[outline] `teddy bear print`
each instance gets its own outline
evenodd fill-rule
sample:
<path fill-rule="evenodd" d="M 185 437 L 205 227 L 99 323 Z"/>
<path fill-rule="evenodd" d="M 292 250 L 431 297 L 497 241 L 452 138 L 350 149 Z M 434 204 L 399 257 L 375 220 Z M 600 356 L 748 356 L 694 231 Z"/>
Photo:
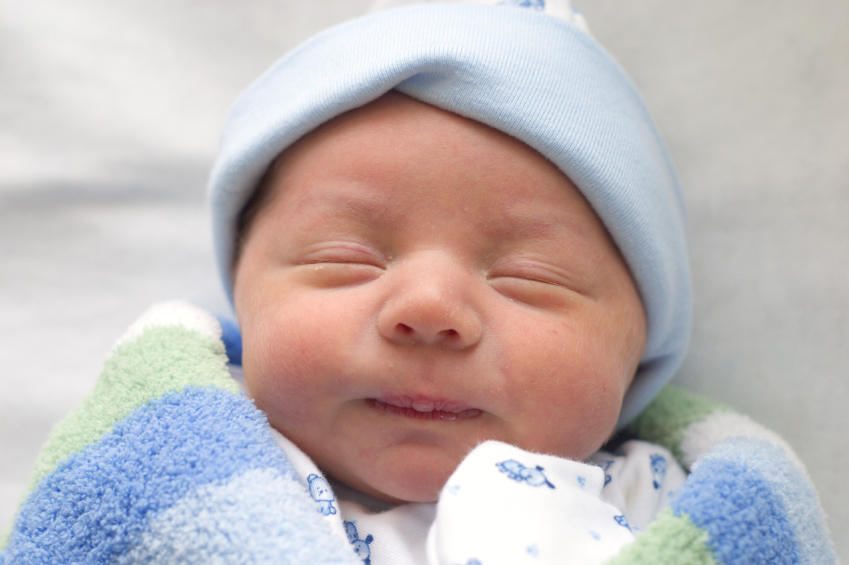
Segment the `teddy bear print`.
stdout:
<path fill-rule="evenodd" d="M 507 474 L 509 478 L 518 481 L 525 481 L 530 485 L 536 487 L 546 485 L 554 490 L 555 486 L 548 481 L 543 472 L 544 469 L 539 465 L 534 468 L 530 468 L 515 460 L 511 459 L 496 464 L 497 468 L 502 472 Z"/>
<path fill-rule="evenodd" d="M 370 565 L 370 551 L 369 544 L 371 544 L 374 539 L 372 535 L 370 534 L 363 540 L 359 538 L 359 534 L 353 521 L 345 521 L 344 524 L 348 540 L 352 545 L 355 553 L 366 565 Z"/>
<path fill-rule="evenodd" d="M 325 479 L 316 474 L 311 474 L 307 477 L 310 494 L 315 501 L 319 503 L 319 511 L 325 516 L 338 513 L 336 509 L 333 505 L 335 498 L 329 485 Z"/>
<path fill-rule="evenodd" d="M 614 519 L 619 525 L 628 529 L 628 530 L 632 530 L 632 529 L 627 519 L 624 515 L 618 515 L 614 517 Z"/>
<path fill-rule="evenodd" d="M 661 488 L 665 474 L 667 463 L 665 457 L 659 454 L 652 454 L 650 457 L 650 463 L 653 480 L 653 485 L 656 490 Z"/>

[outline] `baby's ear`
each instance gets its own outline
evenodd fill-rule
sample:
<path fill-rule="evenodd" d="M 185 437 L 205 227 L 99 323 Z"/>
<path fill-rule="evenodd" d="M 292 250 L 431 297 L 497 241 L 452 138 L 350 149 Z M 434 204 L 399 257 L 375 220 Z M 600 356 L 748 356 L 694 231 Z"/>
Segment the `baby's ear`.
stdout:
<path fill-rule="evenodd" d="M 216 317 L 222 329 L 222 340 L 224 344 L 229 363 L 233 365 L 241 366 L 242 362 L 242 340 L 239 328 L 236 322 L 227 317 L 217 315 Z"/>

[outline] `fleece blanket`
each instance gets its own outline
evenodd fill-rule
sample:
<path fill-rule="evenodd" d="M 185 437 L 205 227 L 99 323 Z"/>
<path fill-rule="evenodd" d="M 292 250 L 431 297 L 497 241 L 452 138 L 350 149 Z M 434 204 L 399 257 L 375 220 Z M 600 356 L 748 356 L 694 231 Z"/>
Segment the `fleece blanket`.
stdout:
<path fill-rule="evenodd" d="M 227 370 L 227 334 L 211 314 L 180 302 L 155 305 L 116 343 L 90 396 L 53 429 L 36 465 L 28 490 L 15 518 L 0 542 L 0 565 L 62 563 L 96 564 L 117 563 L 360 564 L 355 547 L 330 531 L 315 500 L 298 481 L 261 412 L 237 388 Z M 837 563 L 816 493 L 800 461 L 780 437 L 730 409 L 668 385 L 633 425 L 628 433 L 668 447 L 691 473 L 668 507 L 608 564 L 824 564 Z"/>

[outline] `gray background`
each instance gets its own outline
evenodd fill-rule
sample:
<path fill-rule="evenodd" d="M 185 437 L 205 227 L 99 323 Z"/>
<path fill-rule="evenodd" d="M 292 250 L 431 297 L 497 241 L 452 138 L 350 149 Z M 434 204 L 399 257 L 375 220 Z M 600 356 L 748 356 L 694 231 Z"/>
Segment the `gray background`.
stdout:
<path fill-rule="evenodd" d="M 226 110 L 239 91 L 282 53 L 316 31 L 360 13 L 368 1 L 80 0 L 0 0 L 0 380 L 0 528 L 11 518 L 40 445 L 51 427 L 88 392 L 113 341 L 151 302 L 181 297 L 215 310 L 227 311 L 212 265 L 204 186 Z M 730 404 L 779 432 L 794 445 L 818 487 L 842 559 L 849 563 L 849 489 L 844 475 L 849 463 L 849 65 L 849 5 L 848 1 L 682 0 L 575 0 L 597 37 L 633 77 L 658 121 L 678 168 L 690 213 L 696 313 L 692 345 L 677 382 Z"/>

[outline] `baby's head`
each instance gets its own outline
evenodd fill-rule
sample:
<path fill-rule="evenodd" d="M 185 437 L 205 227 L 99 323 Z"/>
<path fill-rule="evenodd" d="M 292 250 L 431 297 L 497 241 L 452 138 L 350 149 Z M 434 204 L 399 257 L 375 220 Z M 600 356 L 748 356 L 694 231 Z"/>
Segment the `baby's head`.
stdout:
<path fill-rule="evenodd" d="M 631 86 L 608 58 L 599 69 L 575 70 L 574 61 L 598 63 L 603 53 L 584 33 L 550 16 L 507 7 L 427 6 L 379 14 L 330 31 L 293 53 L 265 75 L 237 102 L 211 185 L 220 259 L 242 331 L 244 372 L 248 388 L 270 423 L 305 451 L 325 471 L 358 490 L 386 500 L 432 501 L 465 455 L 480 442 L 493 438 L 530 450 L 583 460 L 640 410 L 678 365 L 686 340 L 689 300 L 680 198 L 660 142 Z M 378 31 L 384 34 L 371 48 L 345 48 Z M 514 39 L 524 25 L 540 37 Z M 562 44 L 536 49 L 548 34 Z M 488 53 L 483 36 L 504 53 Z"/>

